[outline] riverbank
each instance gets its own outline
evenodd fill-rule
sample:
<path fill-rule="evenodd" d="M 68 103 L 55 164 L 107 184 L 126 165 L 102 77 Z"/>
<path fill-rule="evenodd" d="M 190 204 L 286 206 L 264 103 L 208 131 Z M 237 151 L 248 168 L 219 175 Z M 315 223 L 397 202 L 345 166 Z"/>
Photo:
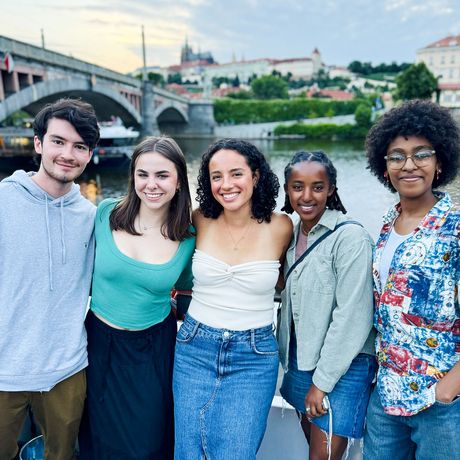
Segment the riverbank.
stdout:
<path fill-rule="evenodd" d="M 215 137 L 219 138 L 234 137 L 248 139 L 265 139 L 276 138 L 275 130 L 279 125 L 288 126 L 292 126 L 300 123 L 313 126 L 314 125 L 330 124 L 340 126 L 354 123 L 354 114 L 343 115 L 328 117 L 323 117 L 308 119 L 281 121 L 261 123 L 253 123 L 233 125 L 219 125 L 215 127 Z"/>

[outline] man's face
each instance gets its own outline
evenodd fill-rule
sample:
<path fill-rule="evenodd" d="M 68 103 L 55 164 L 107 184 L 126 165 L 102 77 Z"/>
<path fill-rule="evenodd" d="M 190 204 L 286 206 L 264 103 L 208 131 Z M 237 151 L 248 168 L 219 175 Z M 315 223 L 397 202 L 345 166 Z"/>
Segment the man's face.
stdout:
<path fill-rule="evenodd" d="M 39 173 L 41 173 L 45 181 L 62 185 L 70 183 L 80 176 L 91 158 L 92 152 L 75 129 L 68 121 L 55 118 L 49 119 L 47 131 L 42 142 L 36 135 L 34 138 L 35 151 L 42 156 Z"/>

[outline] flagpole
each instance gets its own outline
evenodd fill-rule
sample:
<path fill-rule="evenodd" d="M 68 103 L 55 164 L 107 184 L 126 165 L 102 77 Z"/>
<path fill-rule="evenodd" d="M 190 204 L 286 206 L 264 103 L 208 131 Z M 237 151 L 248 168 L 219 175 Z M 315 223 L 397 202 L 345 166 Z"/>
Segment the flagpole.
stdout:
<path fill-rule="evenodd" d="M 142 24 L 142 44 L 143 62 L 143 81 L 147 81 L 147 77 L 146 60 L 145 42 L 144 27 Z"/>

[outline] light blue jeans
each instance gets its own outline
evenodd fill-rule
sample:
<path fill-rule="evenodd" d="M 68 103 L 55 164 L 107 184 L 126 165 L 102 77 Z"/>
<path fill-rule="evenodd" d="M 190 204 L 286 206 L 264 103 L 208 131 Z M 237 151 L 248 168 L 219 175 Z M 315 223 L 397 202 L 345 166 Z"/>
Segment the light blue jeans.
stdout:
<path fill-rule="evenodd" d="M 460 397 L 449 404 L 438 402 L 413 416 L 398 416 L 385 414 L 376 386 L 372 393 L 368 408 L 364 444 L 364 460 L 452 460 L 460 458 Z"/>
<path fill-rule="evenodd" d="M 278 370 L 278 348 L 271 325 L 257 329 L 238 331 L 212 328 L 196 321 L 188 315 L 180 329 L 177 336 L 173 381 L 175 426 L 175 460 L 254 460 L 264 435 L 268 415 L 275 390 Z"/>

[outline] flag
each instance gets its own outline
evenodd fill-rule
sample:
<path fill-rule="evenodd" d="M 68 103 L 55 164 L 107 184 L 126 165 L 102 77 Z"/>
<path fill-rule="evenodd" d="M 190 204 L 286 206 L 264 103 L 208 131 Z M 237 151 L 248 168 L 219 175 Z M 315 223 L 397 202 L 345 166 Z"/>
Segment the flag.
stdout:
<path fill-rule="evenodd" d="M 4 62 L 8 73 L 12 73 L 14 69 L 14 60 L 12 56 L 9 52 L 7 52 L 4 58 Z"/>

